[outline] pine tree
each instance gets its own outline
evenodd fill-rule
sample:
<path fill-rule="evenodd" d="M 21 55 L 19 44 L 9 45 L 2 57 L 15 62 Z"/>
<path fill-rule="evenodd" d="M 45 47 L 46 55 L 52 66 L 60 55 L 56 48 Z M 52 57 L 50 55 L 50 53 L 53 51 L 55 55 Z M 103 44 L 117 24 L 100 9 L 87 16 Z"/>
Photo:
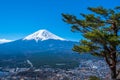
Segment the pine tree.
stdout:
<path fill-rule="evenodd" d="M 93 13 L 91 14 L 85 14 L 81 13 L 82 18 L 80 19 L 73 15 L 67 14 L 62 14 L 63 18 L 63 21 L 71 25 L 72 31 L 76 31 L 81 33 L 84 38 L 83 40 L 80 40 L 80 44 L 78 45 L 74 45 L 73 50 L 74 51 L 81 53 L 88 53 L 95 56 L 104 58 L 104 59 L 108 65 L 111 71 L 111 76 L 113 80 L 116 80 L 118 75 L 120 72 L 120 71 L 118 71 L 116 67 L 118 63 L 118 56 L 120 53 L 120 7 L 116 7 L 113 9 L 107 9 L 102 7 L 98 7 L 92 8 L 94 7 L 88 7 L 88 11 L 89 10 Z"/>

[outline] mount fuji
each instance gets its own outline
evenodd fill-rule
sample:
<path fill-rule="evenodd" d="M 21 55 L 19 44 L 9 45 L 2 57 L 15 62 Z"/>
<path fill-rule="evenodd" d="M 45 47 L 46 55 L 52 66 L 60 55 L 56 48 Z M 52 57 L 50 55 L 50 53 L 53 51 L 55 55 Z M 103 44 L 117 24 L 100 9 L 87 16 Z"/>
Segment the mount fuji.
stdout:
<path fill-rule="evenodd" d="M 21 51 L 21 53 L 25 52 L 23 53 L 30 53 L 39 52 L 43 51 L 41 52 L 48 50 L 62 51 L 66 50 L 64 51 L 69 51 L 70 49 L 70 52 L 72 47 L 76 42 L 66 40 L 48 31 L 49 30 L 41 29 L 43 30 L 39 30 L 29 35 L 24 38 L 14 41 L 6 43 L 0 45 L 0 52 L 3 51 L 1 52 L 6 54 L 11 53 L 17 53 L 15 52 L 20 53 Z M 2 50 L 6 49 L 5 50 L 5 51 Z"/>
<path fill-rule="evenodd" d="M 29 35 L 22 40 L 35 40 L 36 41 L 41 40 L 42 41 L 50 39 L 59 40 L 66 40 L 62 38 L 58 36 L 57 36 L 54 34 L 44 29 L 42 30 L 40 30 L 34 33 Z"/>
<path fill-rule="evenodd" d="M 23 62 L 25 66 L 25 60 L 30 60 L 33 64 L 35 67 L 39 67 L 45 65 L 55 66 L 57 64 L 64 64 L 64 63 L 68 64 L 69 67 L 77 64 L 79 63 L 76 63 L 76 57 L 77 59 L 76 55 L 78 56 L 78 54 L 75 54 L 76 53 L 72 51 L 72 47 L 76 44 L 78 44 L 78 42 L 69 41 L 54 34 L 48 31 L 49 30 L 41 29 L 43 30 L 39 30 L 35 32 L 34 33 L 29 35 L 24 38 L 14 41 L 2 44 L 0 44 L 0 60 L 4 59 L 11 60 L 12 60 L 12 63 L 11 62 L 11 61 L 6 63 L 13 67 L 14 66 L 10 64 L 13 64 L 14 63 L 15 68 L 17 65 L 17 67 L 22 65 L 23 66 Z M 6 62 L 2 63 L 0 61 L 0 65 L 2 65 Z M 22 64 L 20 64 L 21 62 Z M 5 65 L 6 67 L 6 64 Z M 66 68 L 66 65 L 65 66 Z"/>

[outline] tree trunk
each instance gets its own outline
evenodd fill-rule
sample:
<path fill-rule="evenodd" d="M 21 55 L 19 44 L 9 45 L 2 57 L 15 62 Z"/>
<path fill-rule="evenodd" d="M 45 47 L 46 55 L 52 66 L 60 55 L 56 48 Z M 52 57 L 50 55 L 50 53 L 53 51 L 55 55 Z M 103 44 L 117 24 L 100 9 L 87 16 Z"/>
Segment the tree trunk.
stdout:
<path fill-rule="evenodd" d="M 111 76 L 112 80 L 116 80 L 117 79 L 116 66 L 114 66 L 110 68 L 111 70 Z"/>

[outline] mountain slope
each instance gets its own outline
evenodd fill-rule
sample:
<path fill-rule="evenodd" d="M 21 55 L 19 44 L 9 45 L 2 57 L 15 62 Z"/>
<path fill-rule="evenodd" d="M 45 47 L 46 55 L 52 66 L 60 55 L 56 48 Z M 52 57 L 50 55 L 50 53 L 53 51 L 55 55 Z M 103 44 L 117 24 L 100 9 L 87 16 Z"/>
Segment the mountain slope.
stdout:
<path fill-rule="evenodd" d="M 35 40 L 21 40 L 23 39 L 12 42 L 3 44 L 0 45 L 0 61 L 2 60 L 3 62 L 5 59 L 5 62 L 0 63 L 0 65 L 4 66 L 5 67 L 9 65 L 10 68 L 10 66 L 13 67 L 25 67 L 29 65 L 26 63 L 26 59 L 27 61 L 28 59 L 33 63 L 34 67 L 39 67 L 43 66 L 48 65 L 51 67 L 64 68 L 73 68 L 79 65 L 79 62 L 77 60 L 79 55 L 74 53 L 72 50 L 73 45 L 77 43 L 76 42 L 66 41 L 55 40 L 49 39 L 50 40 L 40 41 L 40 39 L 37 43 Z M 61 64 L 63 65 L 59 66 Z M 60 64 L 58 65 L 56 64 Z M 6 61 L 7 60 L 9 61 Z"/>
<path fill-rule="evenodd" d="M 61 51 L 67 50 L 65 51 L 70 50 L 71 52 L 71 49 L 74 44 L 75 43 L 77 42 L 68 41 L 48 31 L 44 29 L 42 30 L 40 30 L 33 33 L 29 35 L 22 39 L 17 40 L 15 41 L 0 45 L 0 52 L 5 53 L 19 53 L 17 52 L 22 53 L 31 53 L 38 52 L 42 52 L 48 50 L 46 51 L 51 51 L 55 50 L 55 51 L 57 50 L 58 51 L 62 50 Z"/>
<path fill-rule="evenodd" d="M 58 67 L 57 64 L 66 64 L 62 66 L 66 67 L 65 68 L 73 66 L 72 67 L 78 66 L 78 63 L 80 63 L 76 61 L 78 54 L 73 54 L 72 48 L 74 44 L 78 44 L 77 42 L 69 41 L 66 40 L 62 38 L 57 36 L 50 32 L 46 30 L 40 30 L 36 32 L 22 39 L 21 39 L 11 42 L 3 44 L 0 45 L 0 61 L 2 60 L 2 62 L 0 62 L 0 66 L 1 65 L 7 66 L 8 63 L 9 65 L 10 66 L 15 67 L 26 66 L 24 67 L 28 66 L 26 62 L 28 60 L 30 60 L 36 68 L 37 67 L 44 66 L 44 65 L 48 65 L 54 67 Z M 60 65 L 59 67 L 61 67 Z M 4 61 L 6 62 L 3 62 Z"/>

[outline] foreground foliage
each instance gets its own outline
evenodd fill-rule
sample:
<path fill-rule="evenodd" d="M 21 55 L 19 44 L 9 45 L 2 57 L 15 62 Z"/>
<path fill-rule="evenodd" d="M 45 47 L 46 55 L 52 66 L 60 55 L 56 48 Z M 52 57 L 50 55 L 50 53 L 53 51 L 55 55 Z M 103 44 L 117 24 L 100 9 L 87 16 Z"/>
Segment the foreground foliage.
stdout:
<path fill-rule="evenodd" d="M 106 9 L 102 7 L 95 7 L 97 8 L 88 7 L 88 10 L 92 11 L 92 14 L 79 14 L 83 17 L 80 19 L 79 20 L 76 16 L 68 14 L 62 14 L 64 22 L 65 22 L 72 25 L 72 31 L 77 31 L 81 33 L 84 38 L 84 40 L 81 40 L 79 45 L 75 45 L 73 49 L 75 51 L 81 53 L 88 53 L 95 56 L 99 57 L 103 57 L 107 63 L 111 71 L 112 80 L 113 79 L 117 79 L 117 75 L 118 76 L 120 71 L 118 71 L 116 67 L 119 61 L 118 60 L 118 56 L 120 52 L 120 7 L 116 7 L 113 9 Z"/>
<path fill-rule="evenodd" d="M 90 76 L 89 80 L 100 80 L 98 77 L 94 76 Z"/>

